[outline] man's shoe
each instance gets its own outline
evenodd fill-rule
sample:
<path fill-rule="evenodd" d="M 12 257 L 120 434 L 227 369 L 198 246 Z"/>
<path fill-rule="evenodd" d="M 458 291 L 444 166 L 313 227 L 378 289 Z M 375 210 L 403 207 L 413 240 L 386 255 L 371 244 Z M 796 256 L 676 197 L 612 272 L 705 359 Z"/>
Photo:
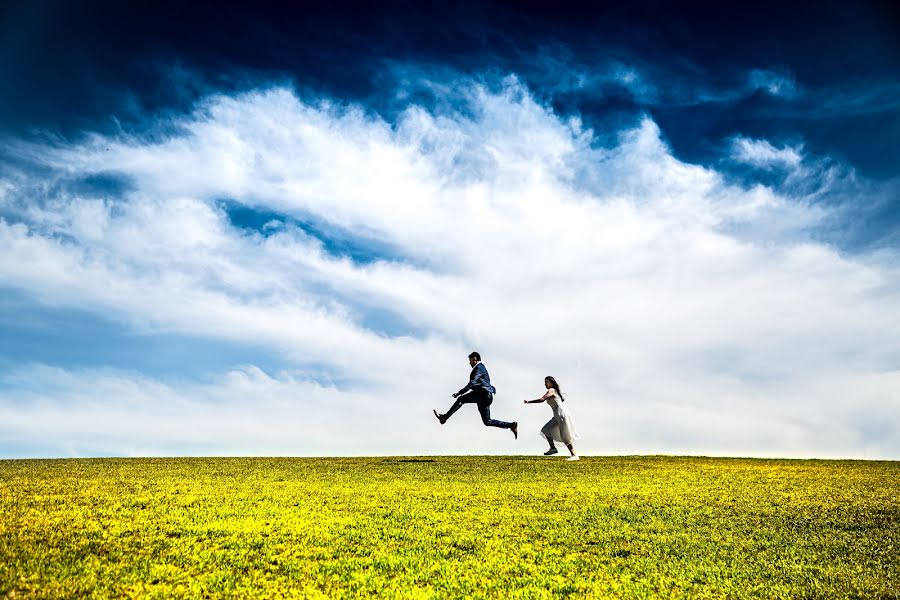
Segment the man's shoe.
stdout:
<path fill-rule="evenodd" d="M 544 453 L 545 456 L 550 456 L 558 453 L 558 449 L 554 447 L 553 447 Z"/>
<path fill-rule="evenodd" d="M 446 420 L 445 416 L 440 414 L 435 410 L 433 408 L 433 412 L 435 416 L 439 421 L 442 425 L 445 424 Z"/>
<path fill-rule="evenodd" d="M 580 459 L 578 455 L 573 455 L 566 459 L 568 461 L 576 461 L 580 460 Z"/>
<path fill-rule="evenodd" d="M 517 439 L 518 429 L 518 424 L 517 422 L 513 422 L 511 428 L 510 428 L 514 435 L 515 439 Z"/>

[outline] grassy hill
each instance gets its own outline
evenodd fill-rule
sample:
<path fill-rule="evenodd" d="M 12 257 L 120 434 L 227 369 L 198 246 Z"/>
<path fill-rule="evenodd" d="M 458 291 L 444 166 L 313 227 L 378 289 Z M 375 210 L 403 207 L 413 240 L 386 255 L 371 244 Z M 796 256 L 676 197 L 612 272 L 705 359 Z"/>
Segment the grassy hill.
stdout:
<path fill-rule="evenodd" d="M 665 457 L 587 457 L 573 464 L 556 457 L 425 457 L 419 458 L 221 458 L 32 460 L 0 460 L 0 597 L 39 596 L 260 597 L 381 596 L 396 597 L 551 597 L 569 595 L 596 597 L 837 597 L 900 598 L 900 462 L 762 460 Z"/>

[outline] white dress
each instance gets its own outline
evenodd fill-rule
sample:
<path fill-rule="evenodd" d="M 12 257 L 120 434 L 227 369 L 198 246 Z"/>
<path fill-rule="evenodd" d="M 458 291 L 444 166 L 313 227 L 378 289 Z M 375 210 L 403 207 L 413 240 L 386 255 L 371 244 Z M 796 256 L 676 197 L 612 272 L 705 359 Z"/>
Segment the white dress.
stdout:
<path fill-rule="evenodd" d="M 544 425 L 541 431 L 541 435 L 547 439 L 569 444 L 580 438 L 575 426 L 571 413 L 567 407 L 565 401 L 561 401 L 556 395 L 552 395 L 545 400 L 553 410 L 553 418 Z"/>

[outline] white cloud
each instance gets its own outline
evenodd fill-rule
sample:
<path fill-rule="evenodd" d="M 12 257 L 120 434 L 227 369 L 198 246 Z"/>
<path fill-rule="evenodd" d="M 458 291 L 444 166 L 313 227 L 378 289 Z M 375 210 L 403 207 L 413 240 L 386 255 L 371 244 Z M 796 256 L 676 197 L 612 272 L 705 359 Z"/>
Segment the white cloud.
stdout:
<path fill-rule="evenodd" d="M 246 454 L 261 455 L 310 454 L 327 447 L 337 454 L 346 449 L 342 424 L 351 413 L 359 420 L 376 417 L 379 406 L 367 403 L 368 398 L 353 392 L 342 391 L 283 374 L 271 376 L 250 365 L 224 373 L 220 381 L 164 383 L 132 373 L 107 370 L 70 372 L 35 364 L 5 374 L 6 402 L 1 408 L 4 442 L 34 447 L 60 439 L 67 454 L 167 455 L 186 447 L 196 454 Z M 370 438 L 389 448 L 397 442 L 390 431 L 372 431 Z"/>
<path fill-rule="evenodd" d="M 756 140 L 740 136 L 732 140 L 732 149 L 731 158 L 738 162 L 761 168 L 770 169 L 774 168 L 791 169 L 799 168 L 803 160 L 803 148 L 787 146 L 780 148 L 774 146 L 766 140 Z"/>
<path fill-rule="evenodd" d="M 546 407 L 521 406 L 520 400 L 540 392 L 543 375 L 554 374 L 569 391 L 586 452 L 700 452 L 709 454 L 899 456 L 900 436 L 895 428 L 871 428 L 871 422 L 898 422 L 897 365 L 900 358 L 900 296 L 896 255 L 847 256 L 812 240 L 808 232 L 824 215 L 765 186 L 736 187 L 712 170 L 675 159 L 653 120 L 621 133 L 617 146 L 600 149 L 579 123 L 561 120 L 512 78 L 498 94 L 472 84 L 455 88 L 462 109 L 433 112 L 412 105 L 393 125 L 352 106 L 304 104 L 290 89 L 272 88 L 235 97 L 215 96 L 175 124 L 179 135 L 160 142 L 125 136 L 56 147 L 17 146 L 63 179 L 108 172 L 125 174 L 133 184 L 124 198 L 88 199 L 74 193 L 8 200 L 36 188 L 11 177 L 4 184 L 8 219 L 0 224 L 0 281 L 49 305 L 74 306 L 107 315 L 146 333 L 167 331 L 267 347 L 297 364 L 296 373 L 268 375 L 250 367 L 224 375 L 221 382 L 162 383 L 137 374 L 63 370 L 0 389 L 0 410 L 15 421 L 21 440 L 44 440 L 47 448 L 100 448 L 90 440 L 105 439 L 101 452 L 344 453 L 535 452 Z M 333 255 L 318 240 L 290 225 L 254 235 L 231 226 L 218 200 L 223 198 L 378 241 L 394 253 L 364 264 Z M 480 349 L 499 389 L 495 416 L 522 420 L 524 439 L 514 445 L 508 433 L 483 429 L 474 410 L 466 409 L 440 429 L 429 410 L 446 406 L 467 377 L 466 353 Z M 801 163 L 800 151 L 742 138 L 735 142 L 736 158 L 762 165 Z M 348 383 L 335 390 L 304 382 L 304 364 L 325 364 Z M 387 312 L 407 321 L 418 334 L 393 337 L 362 325 Z M 136 447 L 116 428 L 135 415 L 152 423 Z M 183 434 L 177 420 L 187 415 L 198 425 Z"/>

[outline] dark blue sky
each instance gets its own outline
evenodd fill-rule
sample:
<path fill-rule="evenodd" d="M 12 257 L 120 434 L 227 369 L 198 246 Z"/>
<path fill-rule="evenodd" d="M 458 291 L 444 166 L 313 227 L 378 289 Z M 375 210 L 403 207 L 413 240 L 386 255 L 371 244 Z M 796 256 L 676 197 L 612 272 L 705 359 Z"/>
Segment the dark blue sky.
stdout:
<path fill-rule="evenodd" d="M 561 113 L 578 113 L 591 123 L 619 120 L 646 110 L 657 121 L 681 158 L 701 162 L 713 159 L 722 139 L 738 134 L 776 140 L 803 140 L 809 151 L 842 159 L 868 177 L 882 179 L 896 177 L 900 145 L 900 12 L 894 3 L 753 3 L 736 9 L 728 3 L 643 2 L 628 6 L 532 2 L 508 4 L 478 2 L 390 3 L 377 7 L 335 3 L 303 3 L 287 8 L 276 3 L 36 2 L 4 2 L 0 14 L 0 130 L 19 135 L 37 130 L 72 136 L 85 129 L 106 130 L 120 125 L 135 127 L 148 112 L 183 109 L 211 89 L 234 89 L 256 84 L 262 79 L 287 79 L 304 91 L 360 101 L 389 116 L 392 107 L 390 91 L 396 86 L 396 65 L 451 69 L 466 74 L 514 72 Z M 613 61 L 639 69 L 658 89 L 652 98 L 636 97 L 633 91 L 571 88 L 566 79 L 573 69 L 593 70 Z M 709 102 L 743 85 L 748 71 L 762 68 L 785 74 L 794 81 L 799 96 L 788 106 L 761 90 L 727 102 Z"/>

